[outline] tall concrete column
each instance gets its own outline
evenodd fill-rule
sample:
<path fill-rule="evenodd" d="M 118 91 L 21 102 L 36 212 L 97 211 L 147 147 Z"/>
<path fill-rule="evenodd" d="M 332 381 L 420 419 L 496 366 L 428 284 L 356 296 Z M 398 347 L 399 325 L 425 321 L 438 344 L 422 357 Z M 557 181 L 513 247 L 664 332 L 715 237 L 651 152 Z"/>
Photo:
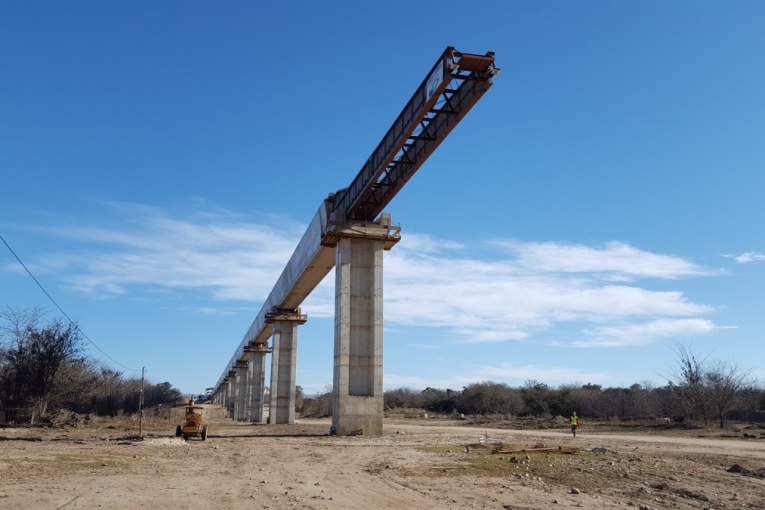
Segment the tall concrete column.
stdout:
<path fill-rule="evenodd" d="M 360 431 L 365 435 L 380 436 L 383 432 L 383 251 L 393 246 L 398 239 L 398 232 L 392 235 L 390 231 L 390 217 L 384 214 L 382 223 L 350 225 L 346 228 L 347 234 L 338 241 L 336 255 L 335 329 L 332 430 L 335 434 L 344 435 Z"/>
<path fill-rule="evenodd" d="M 239 363 L 235 366 L 236 374 L 236 396 L 235 413 L 234 417 L 235 421 L 244 421 L 245 419 L 246 406 L 247 402 L 246 396 L 247 388 L 247 367 L 245 363 Z"/>
<path fill-rule="evenodd" d="M 238 418 L 239 408 L 239 388 L 240 376 L 237 369 L 233 369 L 234 375 L 232 380 L 231 393 L 231 417 L 235 422 Z"/>
<path fill-rule="evenodd" d="M 249 363 L 249 356 L 244 369 L 245 373 L 243 382 L 244 386 L 244 409 L 242 421 L 249 422 L 251 421 L 252 407 L 251 408 L 252 400 L 252 375 Z"/>
<path fill-rule="evenodd" d="M 278 381 L 280 344 L 279 338 L 274 335 L 272 337 L 272 352 L 270 377 L 269 400 L 269 412 L 267 420 L 267 423 L 271 424 L 275 423 L 275 410 L 277 406 L 277 401 L 276 403 Z"/>
<path fill-rule="evenodd" d="M 267 316 L 265 321 L 273 323 L 273 350 L 271 370 L 271 381 L 269 411 L 269 423 L 276 424 L 294 423 L 295 417 L 295 402 L 297 339 L 298 325 L 306 322 L 306 317 L 299 310 L 276 310 Z"/>
<path fill-rule="evenodd" d="M 266 345 L 259 345 L 255 346 L 251 346 L 247 349 L 248 355 L 248 363 L 249 373 L 248 377 L 249 385 L 250 413 L 247 419 L 254 423 L 263 423 L 265 419 L 264 412 L 265 394 L 264 396 L 265 384 L 266 354 L 272 350 Z"/>
<path fill-rule="evenodd" d="M 234 419 L 235 399 L 236 373 L 235 369 L 228 372 L 228 379 L 226 393 L 226 416 L 229 418 Z"/>

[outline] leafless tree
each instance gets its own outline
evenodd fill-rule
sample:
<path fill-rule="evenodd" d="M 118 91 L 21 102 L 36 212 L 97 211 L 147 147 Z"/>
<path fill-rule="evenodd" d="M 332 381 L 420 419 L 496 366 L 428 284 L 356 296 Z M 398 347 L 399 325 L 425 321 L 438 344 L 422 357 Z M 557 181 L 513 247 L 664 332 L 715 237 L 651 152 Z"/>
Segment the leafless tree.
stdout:
<path fill-rule="evenodd" d="M 332 415 L 332 385 L 326 385 L 324 393 L 313 397 L 304 397 L 302 410 L 305 417 L 327 417 Z"/>
<path fill-rule="evenodd" d="M 678 394 L 689 413 L 702 418 L 707 427 L 714 417 L 718 422 L 721 429 L 725 427 L 725 415 L 734 408 L 737 398 L 744 389 L 755 384 L 751 377 L 751 371 L 744 370 L 736 364 L 719 360 L 710 360 L 708 356 L 700 360 L 696 356 L 689 345 L 683 344 L 676 344 L 675 351 L 678 356 L 678 364 L 673 373 L 674 380 L 669 382 Z"/>
<path fill-rule="evenodd" d="M 674 348 L 677 358 L 677 366 L 672 369 L 670 384 L 677 394 L 687 414 L 692 417 L 700 417 L 706 426 L 710 423 L 711 407 L 705 382 L 705 367 L 706 359 L 698 360 L 689 345 L 677 343 Z"/>
<path fill-rule="evenodd" d="M 734 408 L 737 398 L 743 389 L 751 385 L 751 371 L 742 370 L 738 365 L 724 361 L 715 361 L 710 364 L 705 373 L 705 382 L 711 406 L 715 412 L 721 429 L 725 426 L 725 415 Z"/>

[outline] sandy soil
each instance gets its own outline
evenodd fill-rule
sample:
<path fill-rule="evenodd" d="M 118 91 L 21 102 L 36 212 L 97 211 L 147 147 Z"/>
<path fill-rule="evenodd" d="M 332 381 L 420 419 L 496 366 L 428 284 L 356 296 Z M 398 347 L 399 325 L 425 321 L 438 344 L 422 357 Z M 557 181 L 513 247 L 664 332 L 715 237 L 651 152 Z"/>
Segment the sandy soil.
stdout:
<path fill-rule="evenodd" d="M 237 424 L 224 419 L 219 408 L 210 409 L 210 434 L 206 442 L 174 438 L 176 418 L 147 420 L 143 440 L 136 439 L 130 424 L 86 424 L 64 429 L 0 429 L 0 509 L 163 508 L 186 509 L 325 509 L 478 508 L 515 510 L 571 508 L 606 509 L 765 509 L 765 438 L 699 437 L 699 432 L 621 433 L 581 430 L 575 440 L 567 430 L 516 430 L 465 426 L 463 422 L 440 420 L 386 420 L 384 437 L 330 437 L 328 420 L 303 420 L 292 426 Z"/>

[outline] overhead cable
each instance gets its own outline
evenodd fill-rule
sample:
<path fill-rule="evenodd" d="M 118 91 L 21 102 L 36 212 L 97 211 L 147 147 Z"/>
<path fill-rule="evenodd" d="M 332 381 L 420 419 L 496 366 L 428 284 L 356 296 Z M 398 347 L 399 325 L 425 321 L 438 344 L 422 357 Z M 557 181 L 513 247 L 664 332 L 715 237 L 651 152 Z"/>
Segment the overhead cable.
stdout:
<path fill-rule="evenodd" d="M 126 366 L 116 360 L 110 356 L 85 334 L 77 323 L 71 319 L 67 313 L 63 310 L 32 273 L 0 233 L 0 239 L 15 258 L 42 291 L 53 304 L 86 340 L 96 349 L 107 358 L 117 365 L 127 370 L 135 372 L 140 372 L 141 370 L 134 369 Z"/>

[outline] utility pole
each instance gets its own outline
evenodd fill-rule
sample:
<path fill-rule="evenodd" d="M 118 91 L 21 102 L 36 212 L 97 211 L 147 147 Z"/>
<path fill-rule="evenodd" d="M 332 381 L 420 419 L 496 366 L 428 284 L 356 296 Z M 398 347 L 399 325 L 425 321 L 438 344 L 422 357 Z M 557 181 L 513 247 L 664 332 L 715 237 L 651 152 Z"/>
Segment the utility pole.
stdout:
<path fill-rule="evenodd" d="M 139 437 L 143 438 L 142 437 L 143 412 L 144 398 L 144 393 L 145 367 L 142 367 L 141 374 L 142 372 L 141 383 L 139 402 Z"/>

